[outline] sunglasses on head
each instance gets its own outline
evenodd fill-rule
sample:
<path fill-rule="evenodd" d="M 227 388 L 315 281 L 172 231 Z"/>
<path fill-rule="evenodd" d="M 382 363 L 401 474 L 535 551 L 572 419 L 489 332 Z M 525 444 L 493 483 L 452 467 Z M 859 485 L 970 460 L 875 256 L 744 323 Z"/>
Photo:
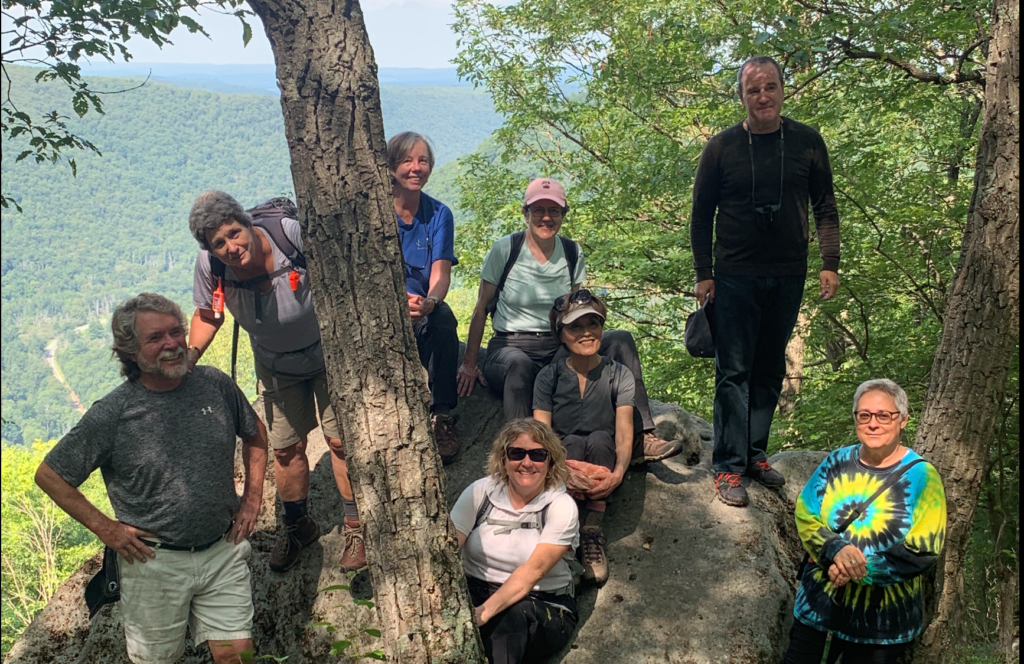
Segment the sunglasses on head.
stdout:
<path fill-rule="evenodd" d="M 548 450 L 541 448 L 527 450 L 519 447 L 508 447 L 506 450 L 506 455 L 509 460 L 517 462 L 522 461 L 528 456 L 535 463 L 545 463 L 550 456 Z"/>
<path fill-rule="evenodd" d="M 556 312 L 560 313 L 570 304 L 590 304 L 593 300 L 593 295 L 589 290 L 581 289 L 566 295 L 559 296 L 554 302 L 553 307 Z"/>

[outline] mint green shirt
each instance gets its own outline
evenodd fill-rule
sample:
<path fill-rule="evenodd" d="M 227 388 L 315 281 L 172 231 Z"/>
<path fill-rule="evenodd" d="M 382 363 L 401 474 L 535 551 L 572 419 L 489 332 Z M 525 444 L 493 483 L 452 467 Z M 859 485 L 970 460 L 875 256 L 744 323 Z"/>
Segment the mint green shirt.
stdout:
<path fill-rule="evenodd" d="M 561 240 L 555 242 L 555 251 L 546 264 L 539 263 L 530 250 L 525 241 L 515 263 L 508 276 L 498 301 L 492 324 L 495 332 L 550 332 L 549 313 L 556 298 L 570 292 L 573 284 L 581 284 L 587 279 L 583 253 L 579 248 L 575 277 L 571 279 Z M 511 234 L 495 242 L 485 258 L 480 279 L 497 285 L 511 252 Z"/>

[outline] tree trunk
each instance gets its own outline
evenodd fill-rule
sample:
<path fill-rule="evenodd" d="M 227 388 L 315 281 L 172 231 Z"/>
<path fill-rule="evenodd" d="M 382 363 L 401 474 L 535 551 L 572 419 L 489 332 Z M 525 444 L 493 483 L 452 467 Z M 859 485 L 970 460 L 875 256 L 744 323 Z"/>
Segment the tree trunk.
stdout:
<path fill-rule="evenodd" d="M 989 449 L 1004 396 L 1006 379 L 1019 336 L 1019 8 L 1017 0 L 996 0 L 989 49 L 984 118 L 979 142 L 974 192 L 954 287 L 947 306 L 942 336 L 934 361 L 928 398 L 917 436 L 916 449 L 935 464 L 944 481 L 949 511 L 945 552 L 936 572 L 934 616 L 923 635 L 916 662 L 940 661 L 956 639 L 955 631 L 962 592 L 964 558 Z"/>
<path fill-rule="evenodd" d="M 376 67 L 358 1 L 251 0 L 250 5 L 262 21 L 275 57 L 300 220 L 303 227 L 315 306 L 319 320 L 332 400 L 340 424 L 366 540 L 369 569 L 389 662 L 458 663 L 483 661 L 482 650 L 456 546 L 456 535 L 444 503 L 444 478 L 428 418 L 426 375 L 420 364 L 408 311 L 401 254 L 391 195 Z"/>
<path fill-rule="evenodd" d="M 779 404 L 779 412 L 783 415 L 790 415 L 794 410 L 801 390 L 804 371 L 805 344 L 810 322 L 808 317 L 805 313 L 801 312 L 798 317 L 797 325 L 785 351 L 786 361 L 786 377 L 783 383 Z"/>

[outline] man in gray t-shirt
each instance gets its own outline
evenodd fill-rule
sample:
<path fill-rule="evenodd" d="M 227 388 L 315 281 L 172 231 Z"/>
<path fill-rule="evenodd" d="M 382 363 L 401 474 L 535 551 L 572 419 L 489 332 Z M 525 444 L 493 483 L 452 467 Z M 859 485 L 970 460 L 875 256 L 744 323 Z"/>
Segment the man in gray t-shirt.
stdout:
<path fill-rule="evenodd" d="M 186 622 L 197 644 L 209 641 L 215 662 L 237 662 L 240 653 L 251 649 L 252 602 L 247 563 L 249 537 L 260 511 L 267 454 L 266 431 L 234 381 L 215 368 L 197 367 L 189 374 L 184 315 L 176 304 L 159 295 L 144 293 L 119 306 L 112 317 L 114 348 L 127 380 L 91 407 L 78 424 L 48 453 L 36 474 L 36 482 L 61 508 L 92 531 L 109 548 L 117 551 L 128 565 L 121 564 L 121 606 L 129 657 L 134 662 L 174 662 L 184 650 Z M 116 520 L 103 515 L 77 488 L 97 469 L 101 471 Z M 236 494 L 234 479 L 235 437 L 242 437 L 245 485 L 241 500 Z"/>

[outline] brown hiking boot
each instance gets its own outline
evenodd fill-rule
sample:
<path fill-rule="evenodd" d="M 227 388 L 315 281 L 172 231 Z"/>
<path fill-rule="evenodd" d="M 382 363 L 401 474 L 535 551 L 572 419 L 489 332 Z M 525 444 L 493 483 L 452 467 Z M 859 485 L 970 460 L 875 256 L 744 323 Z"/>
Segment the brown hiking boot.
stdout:
<path fill-rule="evenodd" d="M 362 529 L 359 523 L 345 519 L 342 532 L 344 540 L 344 549 L 342 557 L 339 562 L 341 568 L 345 571 L 358 571 L 366 567 L 366 555 Z"/>
<path fill-rule="evenodd" d="M 580 529 L 580 551 L 584 572 L 581 579 L 582 582 L 602 586 L 608 579 L 609 573 L 606 552 L 607 541 L 600 528 L 592 526 L 585 526 Z"/>
<path fill-rule="evenodd" d="M 455 461 L 459 455 L 460 449 L 459 441 L 450 415 L 438 415 L 436 414 L 431 416 L 431 421 L 439 454 L 441 458 L 443 465 L 449 465 Z"/>
<path fill-rule="evenodd" d="M 767 460 L 754 462 L 746 471 L 746 475 L 765 486 L 771 488 L 776 488 L 784 486 L 786 482 L 785 477 L 771 466 Z"/>
<path fill-rule="evenodd" d="M 280 540 L 271 555 L 269 563 L 271 570 L 278 572 L 285 572 L 296 564 L 301 550 L 319 539 L 320 531 L 318 524 L 309 515 L 305 515 L 292 524 L 286 524 L 284 537 Z"/>
<path fill-rule="evenodd" d="M 683 447 L 681 441 L 666 441 L 657 436 L 654 432 L 642 432 L 642 448 L 638 439 L 634 445 L 634 455 L 630 463 L 631 466 L 663 460 L 679 454 Z"/>
<path fill-rule="evenodd" d="M 718 473 L 715 481 L 716 494 L 721 501 L 728 505 L 736 507 L 746 507 L 749 503 L 749 497 L 747 491 L 742 485 L 740 475 L 736 473 Z"/>

